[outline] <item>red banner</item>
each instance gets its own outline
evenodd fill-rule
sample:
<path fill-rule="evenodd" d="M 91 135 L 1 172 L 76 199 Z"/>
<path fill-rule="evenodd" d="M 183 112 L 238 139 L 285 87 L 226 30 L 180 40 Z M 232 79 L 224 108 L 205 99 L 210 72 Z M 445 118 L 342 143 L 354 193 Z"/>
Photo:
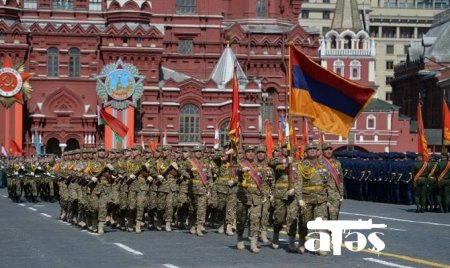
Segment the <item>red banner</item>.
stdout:
<path fill-rule="evenodd" d="M 118 119 L 117 119 L 102 108 L 100 108 L 100 115 L 108 126 L 118 135 L 123 138 L 124 137 L 125 137 L 128 131 L 128 127 L 124 124 Z"/>

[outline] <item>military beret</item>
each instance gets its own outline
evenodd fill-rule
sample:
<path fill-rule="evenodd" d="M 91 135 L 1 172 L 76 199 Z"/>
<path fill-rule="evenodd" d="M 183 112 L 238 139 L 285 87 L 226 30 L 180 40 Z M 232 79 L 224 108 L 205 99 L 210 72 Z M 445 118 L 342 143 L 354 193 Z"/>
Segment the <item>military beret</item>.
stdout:
<path fill-rule="evenodd" d="M 199 151 L 203 151 L 203 147 L 201 145 L 197 145 L 193 147 L 191 151 L 194 152 Z"/>
<path fill-rule="evenodd" d="M 255 151 L 255 146 L 251 145 L 246 145 L 244 148 L 244 152 L 251 151 Z"/>
<path fill-rule="evenodd" d="M 135 150 L 141 150 L 142 148 L 142 146 L 141 145 L 137 145 L 137 144 L 133 146 L 132 149 Z"/>
<path fill-rule="evenodd" d="M 329 142 L 324 142 L 322 145 L 321 149 L 323 150 L 329 148 L 333 149 L 332 144 Z"/>
<path fill-rule="evenodd" d="M 261 152 L 266 153 L 266 151 L 267 151 L 265 146 L 263 145 L 259 145 L 256 150 L 256 152 Z"/>
<path fill-rule="evenodd" d="M 81 152 L 81 150 L 80 149 L 77 149 L 73 150 L 73 153 L 76 154 L 80 154 Z"/>
<path fill-rule="evenodd" d="M 318 147 L 317 143 L 313 142 L 309 142 L 306 147 L 306 150 L 313 149 L 318 149 Z"/>

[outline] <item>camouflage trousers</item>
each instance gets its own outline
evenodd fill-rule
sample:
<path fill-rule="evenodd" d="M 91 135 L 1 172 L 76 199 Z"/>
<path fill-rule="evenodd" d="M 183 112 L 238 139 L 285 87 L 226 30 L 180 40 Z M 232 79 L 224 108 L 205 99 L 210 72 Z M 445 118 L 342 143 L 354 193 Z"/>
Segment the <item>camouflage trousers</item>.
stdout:
<path fill-rule="evenodd" d="M 282 229 L 284 223 L 286 222 L 287 230 L 289 236 L 295 236 L 297 229 L 298 220 L 297 222 L 298 206 L 294 196 L 284 199 L 275 198 L 273 203 L 274 207 L 274 233 L 279 233 Z"/>
<path fill-rule="evenodd" d="M 99 197 L 98 195 L 98 221 L 103 222 L 105 222 L 106 221 L 108 204 L 108 196 L 103 194 L 102 193 Z"/>
<path fill-rule="evenodd" d="M 172 222 L 173 216 L 173 207 L 174 209 L 173 202 L 174 196 L 173 192 L 167 192 L 169 193 L 163 192 L 158 192 L 157 199 L 157 215 L 158 219 L 163 220 L 166 222 Z"/>
<path fill-rule="evenodd" d="M 226 226 L 227 224 L 234 225 L 234 223 L 236 219 L 236 208 L 237 198 L 236 193 L 222 193 L 218 192 L 217 195 L 217 208 L 219 219 L 220 224 L 223 224 L 223 222 Z"/>
<path fill-rule="evenodd" d="M 261 213 L 261 204 L 257 205 L 249 205 L 239 201 L 237 203 L 236 226 L 237 235 L 243 237 L 244 230 L 248 219 L 249 223 L 249 237 L 257 237 L 260 231 Z"/>
<path fill-rule="evenodd" d="M 448 179 L 443 181 L 442 181 L 441 185 L 442 191 L 442 205 L 445 212 L 446 212 L 450 211 L 450 180 Z"/>
<path fill-rule="evenodd" d="M 263 203 L 262 202 L 261 211 L 261 217 L 260 230 L 268 232 L 267 231 L 269 223 L 270 215 L 270 209 L 272 206 L 270 201 L 269 203 L 269 199 L 267 196 L 267 201 Z"/>
<path fill-rule="evenodd" d="M 191 201 L 189 211 L 190 216 L 189 217 L 189 224 L 192 225 L 195 221 L 195 224 L 200 225 L 204 224 L 206 219 L 206 214 L 208 202 L 208 198 L 206 194 L 192 194 L 191 197 Z"/>
<path fill-rule="evenodd" d="M 318 217 L 322 218 L 323 220 L 327 220 L 327 202 L 322 202 L 324 203 L 306 203 L 306 207 L 301 207 L 299 211 L 299 220 L 298 229 L 300 245 L 304 245 L 306 237 L 308 233 L 307 225 L 308 221 L 310 221 L 314 220 Z"/>
<path fill-rule="evenodd" d="M 338 220 L 341 203 L 340 199 L 340 195 L 337 191 L 336 193 L 329 193 L 328 198 L 328 219 L 331 220 Z"/>

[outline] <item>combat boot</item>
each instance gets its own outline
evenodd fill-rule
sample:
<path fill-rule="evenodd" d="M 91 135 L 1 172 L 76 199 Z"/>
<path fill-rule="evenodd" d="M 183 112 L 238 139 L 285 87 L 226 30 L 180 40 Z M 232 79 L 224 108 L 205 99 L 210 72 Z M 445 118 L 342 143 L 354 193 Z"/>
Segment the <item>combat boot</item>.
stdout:
<path fill-rule="evenodd" d="M 104 224 L 106 224 L 102 221 L 99 221 L 98 224 L 98 234 L 104 234 Z"/>
<path fill-rule="evenodd" d="M 270 242 L 267 237 L 267 232 L 265 231 L 261 231 L 260 236 L 262 243 L 265 245 L 269 244 Z"/>
<path fill-rule="evenodd" d="M 157 231 L 161 231 L 162 230 L 161 223 L 160 219 L 157 219 L 156 222 L 156 229 Z"/>
<path fill-rule="evenodd" d="M 191 234 L 196 234 L 196 227 L 195 226 L 191 226 L 190 231 Z"/>
<path fill-rule="evenodd" d="M 166 232 L 171 232 L 172 230 L 171 226 L 171 222 L 167 221 L 165 225 L 165 228 Z"/>
<path fill-rule="evenodd" d="M 279 233 L 275 232 L 273 233 L 272 244 L 272 248 L 274 249 L 278 249 L 279 247 Z"/>
<path fill-rule="evenodd" d="M 136 221 L 135 232 L 137 233 L 141 233 L 141 226 L 142 222 L 138 220 Z"/>
<path fill-rule="evenodd" d="M 225 233 L 224 232 L 224 224 L 221 224 L 218 229 L 218 233 L 221 234 Z"/>
<path fill-rule="evenodd" d="M 295 245 L 295 236 L 289 236 L 288 245 L 288 252 L 291 252 L 292 253 L 297 251 L 297 249 Z"/>
<path fill-rule="evenodd" d="M 245 248 L 245 247 L 242 235 L 238 235 L 237 244 L 237 249 L 240 250 L 244 250 Z"/>
<path fill-rule="evenodd" d="M 303 254 L 304 254 L 306 249 L 305 249 L 304 245 L 306 241 L 304 235 L 299 235 L 299 239 L 298 250 L 297 248 L 298 253 Z"/>
<path fill-rule="evenodd" d="M 260 250 L 257 245 L 257 237 L 255 236 L 256 237 L 251 237 L 249 238 L 251 243 L 250 248 L 253 253 L 259 253 Z"/>
<path fill-rule="evenodd" d="M 234 234 L 233 230 L 233 226 L 231 224 L 227 224 L 226 233 L 228 236 L 233 236 Z"/>
<path fill-rule="evenodd" d="M 202 224 L 198 224 L 197 227 L 196 232 L 197 236 L 203 237 L 202 236 L 204 235 L 202 231 L 203 228 L 201 227 L 203 227 Z"/>

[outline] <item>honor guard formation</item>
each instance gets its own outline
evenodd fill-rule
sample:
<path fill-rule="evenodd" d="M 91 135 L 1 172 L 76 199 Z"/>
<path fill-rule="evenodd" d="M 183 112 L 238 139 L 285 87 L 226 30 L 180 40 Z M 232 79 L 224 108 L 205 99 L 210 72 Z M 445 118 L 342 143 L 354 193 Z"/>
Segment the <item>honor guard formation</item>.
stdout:
<path fill-rule="evenodd" d="M 51 202 L 59 201 L 61 209 L 59 218 L 83 229 L 102 234 L 110 228 L 139 233 L 145 230 L 172 231 L 172 228 L 188 229 L 191 234 L 201 237 L 207 228 L 218 228 L 218 234 L 237 235 L 237 249 L 244 250 L 244 232 L 247 227 L 251 252 L 259 252 L 258 241 L 277 249 L 280 245 L 279 236 L 284 227 L 289 237 L 288 252 L 305 253 L 304 243 L 307 232 L 307 222 L 317 218 L 337 220 L 343 198 L 391 203 L 416 204 L 418 212 L 431 211 L 448 212 L 450 205 L 450 162 L 446 156 L 432 156 L 428 162 L 424 162 L 420 155 L 395 153 L 375 154 L 343 151 L 334 155 L 331 143 L 319 144 L 312 142 L 307 144 L 303 161 L 289 156 L 287 143 L 275 147 L 269 160 L 265 146 L 246 145 L 239 153 L 227 146 L 215 150 L 198 146 L 181 149 L 165 145 L 152 151 L 136 146 L 130 149 L 115 149 L 107 151 L 101 146 L 95 149 L 84 149 L 65 152 L 59 160 L 49 154 L 33 158 L 3 158 L 0 162 L 0 186 L 8 188 L 9 198 L 15 202 L 22 202 L 24 197 L 28 202 L 46 201 Z M 268 236 L 268 226 L 273 226 L 271 241 Z M 317 255 L 326 255 L 326 252 L 318 251 Z M 297 247 L 295 242 L 297 233 L 299 238 Z"/>

